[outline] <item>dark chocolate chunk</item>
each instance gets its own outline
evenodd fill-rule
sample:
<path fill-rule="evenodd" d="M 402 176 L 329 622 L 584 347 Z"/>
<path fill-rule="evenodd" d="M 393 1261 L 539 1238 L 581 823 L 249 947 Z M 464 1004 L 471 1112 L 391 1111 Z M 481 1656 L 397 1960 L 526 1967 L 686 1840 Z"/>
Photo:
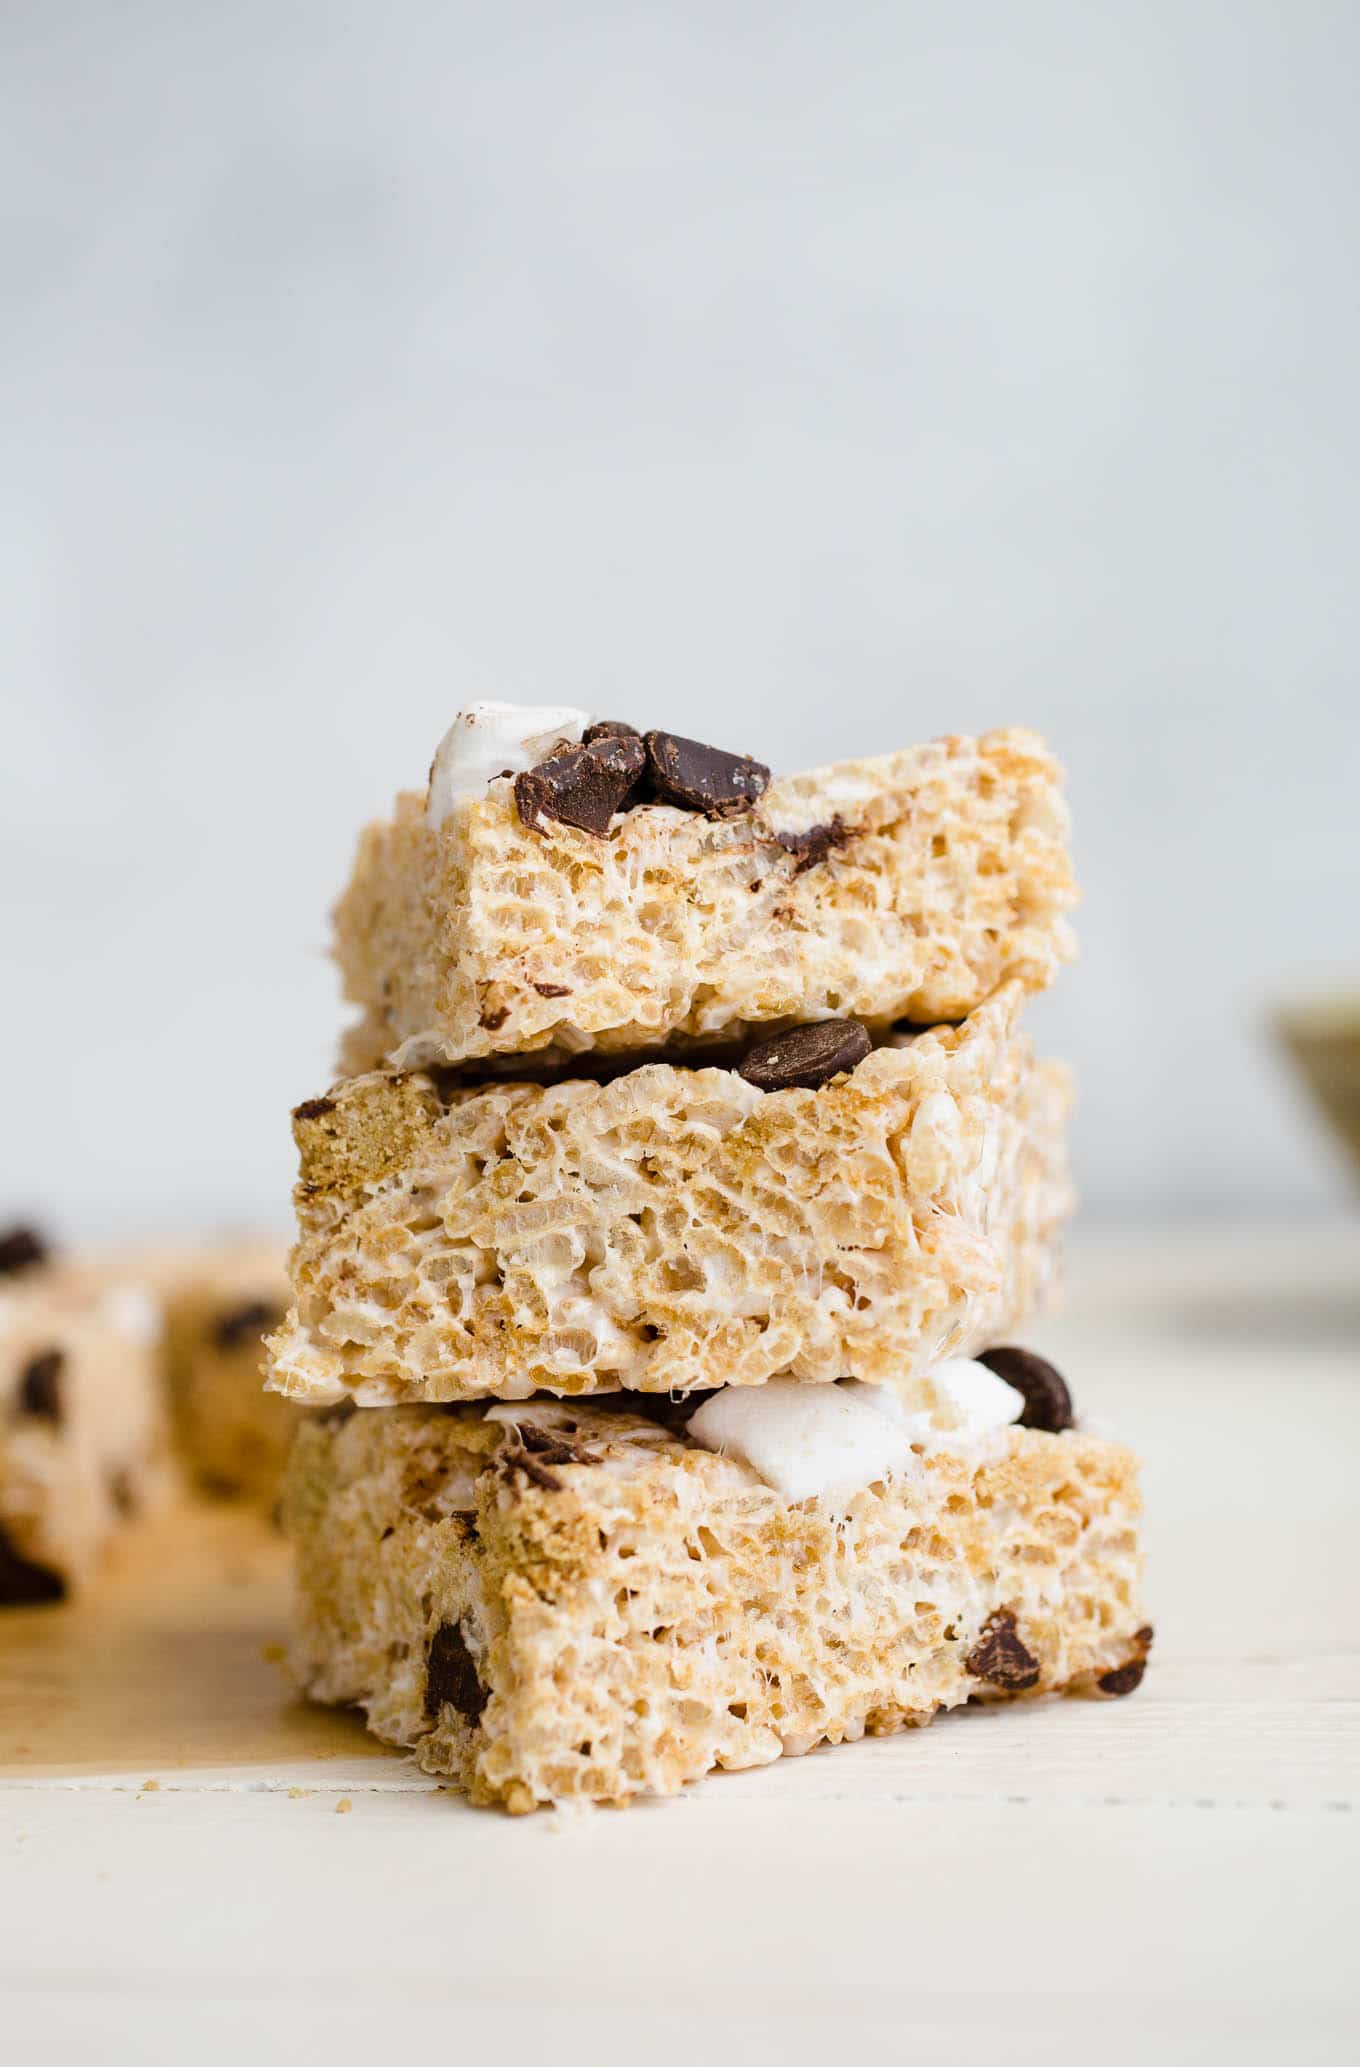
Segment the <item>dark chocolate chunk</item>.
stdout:
<path fill-rule="evenodd" d="M 1035 1354 L 1014 1346 L 999 1346 L 980 1353 L 977 1360 L 1023 1395 L 1025 1403 L 1018 1425 L 1031 1429 L 1055 1434 L 1073 1428 L 1074 1418 L 1071 1397 L 1065 1382 L 1053 1365 Z"/>
<path fill-rule="evenodd" d="M 528 1420 L 514 1427 L 515 1442 L 502 1449 L 497 1460 L 506 1476 L 517 1472 L 545 1490 L 560 1491 L 562 1483 L 554 1470 L 548 1467 L 593 1461 L 592 1454 L 584 1443 L 564 1430 L 547 1428 Z"/>
<path fill-rule="evenodd" d="M 0 1275 L 14 1274 L 45 1262 L 49 1254 L 48 1244 L 37 1231 L 28 1226 L 14 1226 L 0 1236 Z"/>
<path fill-rule="evenodd" d="M 556 998 L 570 995 L 570 986 L 552 983 L 534 982 L 533 987 L 538 994 L 546 998 Z"/>
<path fill-rule="evenodd" d="M 231 1500 L 240 1497 L 244 1489 L 240 1480 L 228 1474 L 207 1470 L 201 1470 L 196 1473 L 196 1484 L 203 1493 L 212 1499 Z"/>
<path fill-rule="evenodd" d="M 827 1020 L 797 1027 L 753 1047 L 739 1066 L 738 1075 L 767 1093 L 793 1088 L 817 1089 L 838 1073 L 854 1069 L 872 1050 L 866 1030 L 854 1020 Z"/>
<path fill-rule="evenodd" d="M 515 778 L 514 789 L 519 816 L 527 827 L 541 826 L 545 820 L 568 824 L 597 838 L 606 837 L 614 814 L 625 807 L 646 766 L 646 749 L 638 737 L 610 736 L 585 744 L 562 748 Z"/>
<path fill-rule="evenodd" d="M 48 1421 L 59 1427 L 63 1418 L 61 1394 L 61 1376 L 65 1360 L 63 1352 L 54 1348 L 38 1355 L 27 1364 L 20 1378 L 17 1397 L 18 1410 L 24 1415 Z"/>
<path fill-rule="evenodd" d="M 712 818 L 727 818 L 745 811 L 763 794 L 770 781 L 770 769 L 746 756 L 733 754 L 667 732 L 651 731 L 645 735 L 648 769 L 656 800 L 700 812 Z"/>
<path fill-rule="evenodd" d="M 117 1468 L 109 1474 L 108 1485 L 110 1497 L 119 1514 L 129 1519 L 138 1512 L 139 1502 L 131 1474 L 126 1468 Z"/>
<path fill-rule="evenodd" d="M 787 852 L 797 857 L 797 866 L 793 874 L 800 875 L 807 869 L 824 861 L 830 852 L 846 844 L 850 837 L 840 817 L 836 815 L 828 824 L 818 824 L 801 833 L 775 832 L 775 841 Z"/>
<path fill-rule="evenodd" d="M 326 1095 L 305 1101 L 293 1109 L 292 1117 L 296 1120 L 308 1121 L 324 1117 L 336 1109 L 336 1101 Z"/>
<path fill-rule="evenodd" d="M 1137 1650 L 1124 1664 L 1101 1675 L 1096 1683 L 1099 1690 L 1108 1696 L 1119 1697 L 1132 1693 L 1141 1684 L 1146 1668 L 1146 1658 L 1154 1639 L 1154 1630 L 1151 1624 L 1144 1624 L 1136 1631 L 1133 1640 Z"/>
<path fill-rule="evenodd" d="M 493 1032 L 499 1030 L 509 1016 L 509 1006 L 504 1006 L 488 1011 L 484 1009 L 479 1012 L 479 1023 L 485 1029 Z"/>
<path fill-rule="evenodd" d="M 440 1709 L 447 1702 L 471 1725 L 478 1721 L 488 1698 L 463 1634 L 461 1623 L 443 1623 L 434 1634 L 427 1651 L 424 1709 L 426 1716 L 433 1721 L 438 1719 Z"/>
<path fill-rule="evenodd" d="M 609 738 L 641 738 L 638 729 L 626 723 L 619 721 L 602 720 L 594 723 L 587 727 L 582 736 L 582 744 L 589 745 L 600 739 Z"/>
<path fill-rule="evenodd" d="M 60 1601 L 66 1597 L 66 1585 L 61 1575 L 20 1555 L 4 1530 L 0 1527 L 0 1605 L 36 1605 Z"/>
<path fill-rule="evenodd" d="M 232 1350 L 258 1339 L 278 1325 L 282 1315 L 276 1306 L 265 1301 L 255 1300 L 242 1303 L 221 1315 L 213 1331 L 214 1344 L 223 1351 Z"/>
<path fill-rule="evenodd" d="M 499 1454 L 497 1460 L 506 1478 L 518 1473 L 544 1490 L 555 1492 L 562 1490 L 562 1480 L 539 1458 L 521 1446 L 506 1446 Z"/>
<path fill-rule="evenodd" d="M 516 1433 L 522 1446 L 550 1465 L 591 1461 L 591 1453 L 584 1444 L 564 1431 L 544 1427 L 532 1421 L 516 1425 Z"/>
<path fill-rule="evenodd" d="M 983 1627 L 978 1642 L 965 1659 L 965 1668 L 972 1676 L 1009 1691 L 1023 1691 L 1037 1684 L 1040 1674 L 1040 1665 L 1018 1636 L 1015 1615 L 1009 1610 L 999 1610 L 991 1616 Z"/>

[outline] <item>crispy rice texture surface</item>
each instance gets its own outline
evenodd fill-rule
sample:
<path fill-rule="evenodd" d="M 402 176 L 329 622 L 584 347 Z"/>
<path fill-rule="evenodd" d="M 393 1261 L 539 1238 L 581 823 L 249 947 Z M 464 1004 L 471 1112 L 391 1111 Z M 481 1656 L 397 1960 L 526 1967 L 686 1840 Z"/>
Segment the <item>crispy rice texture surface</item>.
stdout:
<path fill-rule="evenodd" d="M 983 1456 L 928 1451 L 909 1473 L 865 1489 L 838 1513 L 814 1500 L 790 1507 L 741 1464 L 696 1448 L 626 1407 L 537 1401 L 522 1411 L 536 1445 L 472 1408 L 412 1408 L 311 1418 L 295 1441 L 284 1519 L 297 1548 L 298 1596 L 291 1665 L 302 1690 L 321 1702 L 362 1704 L 374 1733 L 482 1801 L 521 1812 L 544 1804 L 669 1794 L 714 1768 L 738 1768 L 919 1723 L 966 1700 L 1129 1690 L 1152 1640 L 1139 1604 L 1136 1459 L 1124 1448 L 1080 1435 L 1006 1431 Z M 1000 1685 L 980 1676 L 999 1628 L 1008 1665 Z"/>
<path fill-rule="evenodd" d="M 849 1014 L 881 1029 L 902 1017 L 921 1023 L 964 1015 L 1011 977 L 1040 990 L 1073 951 L 1064 915 L 1075 901 L 1059 769 L 1039 738 L 1023 730 L 1001 730 L 976 739 L 956 737 L 775 781 L 751 812 L 720 823 L 668 806 L 642 806 L 619 815 L 605 840 L 564 825 L 525 828 L 507 779 L 456 809 L 436 833 L 427 826 L 423 793 L 399 797 L 394 818 L 363 833 L 351 882 L 335 911 L 335 939 L 346 995 L 364 1014 L 343 1045 L 343 1072 L 542 1053 L 545 1058 L 730 1039 L 770 1024 Z M 798 841 L 818 826 L 831 832 L 832 843 Z"/>
<path fill-rule="evenodd" d="M 87 1265 L 78 1272 L 61 1268 L 26 1274 L 0 1286 L 0 1605 L 79 1587 L 93 1574 L 106 1547 L 135 1517 L 161 1503 L 172 1484 L 160 1351 L 150 1298 L 144 1286 Z M 128 1325 L 122 1309 L 129 1296 L 146 1307 L 151 1326 Z"/>
<path fill-rule="evenodd" d="M 1024 990 L 1016 982 L 957 1026 L 900 1038 L 820 1089 L 762 1093 L 731 1070 L 648 1065 L 605 1083 L 505 1084 L 441 1093 L 429 1076 L 369 1074 L 299 1109 L 298 1241 L 291 1260 L 297 1306 L 271 1344 L 271 1384 L 312 1405 L 354 1396 L 363 1405 L 622 1390 L 673 1392 L 792 1376 L 825 1383 L 847 1375 L 900 1384 L 945 1354 L 964 1355 L 1003 1338 L 1036 1310 L 1054 1272 L 1059 1231 L 1071 1204 L 1065 1145 L 1069 1085 L 1063 1069 L 1036 1061 L 1017 1017 Z"/>

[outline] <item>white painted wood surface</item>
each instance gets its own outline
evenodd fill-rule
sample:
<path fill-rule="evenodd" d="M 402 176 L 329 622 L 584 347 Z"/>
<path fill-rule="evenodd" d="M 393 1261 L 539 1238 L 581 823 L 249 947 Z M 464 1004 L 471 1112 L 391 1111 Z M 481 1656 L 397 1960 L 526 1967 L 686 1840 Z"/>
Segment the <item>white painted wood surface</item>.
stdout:
<path fill-rule="evenodd" d="M 1129 1436 L 1147 1456 L 1149 1602 L 1159 1634 L 1146 1684 L 1132 1700 L 968 1712 L 916 1733 L 713 1780 L 674 1803 L 616 1813 L 512 1821 L 468 1809 L 334 1719 L 321 1757 L 281 1736 L 265 1762 L 228 1763 L 219 1745 L 183 1768 L 139 1755 L 154 1744 L 155 1716 L 139 1717 L 136 1765 L 12 1755 L 0 1774 L 0 2036 L 6 2060 L 172 2067 L 232 2061 L 453 2059 L 469 2050 L 511 2061 L 820 2062 L 865 2051 L 890 2060 L 1349 2063 L 1360 2057 L 1356 1887 L 1360 1885 L 1360 1529 L 1360 1231 L 1314 1239 L 1240 1236 L 1080 1249 L 1067 1314 L 1035 1333 L 1063 1362 L 1087 1418 Z M 169 1672 L 174 1634 L 148 1628 L 138 1637 Z M 255 1640 L 244 1582 L 240 1643 Z"/>

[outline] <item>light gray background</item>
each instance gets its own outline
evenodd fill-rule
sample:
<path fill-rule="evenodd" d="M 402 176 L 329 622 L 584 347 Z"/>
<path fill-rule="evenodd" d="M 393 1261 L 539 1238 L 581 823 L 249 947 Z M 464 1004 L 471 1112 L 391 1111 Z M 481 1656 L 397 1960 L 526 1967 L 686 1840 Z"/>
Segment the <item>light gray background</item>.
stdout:
<path fill-rule="evenodd" d="M 1130 0 L 1125 4 L 402 5 L 7 2 L 0 33 L 3 380 L 0 855 L 5 904 L 2 1209 L 25 1206 L 83 1233 L 286 1214 L 289 1104 L 326 1084 L 337 1011 L 324 925 L 359 823 L 421 773 L 458 703 L 491 693 L 580 702 L 753 750 L 787 768 L 1004 720 L 1043 727 L 1072 770 L 1086 958 L 1042 1011 L 1046 1039 L 1081 1070 L 1080 1166 L 1091 1214 L 1107 1218 L 1342 1210 L 1346 1183 L 1261 1033 L 1269 998 L 1299 982 L 1360 970 L 1356 550 L 1360 452 L 1356 85 L 1360 14 L 1352 5 Z"/>

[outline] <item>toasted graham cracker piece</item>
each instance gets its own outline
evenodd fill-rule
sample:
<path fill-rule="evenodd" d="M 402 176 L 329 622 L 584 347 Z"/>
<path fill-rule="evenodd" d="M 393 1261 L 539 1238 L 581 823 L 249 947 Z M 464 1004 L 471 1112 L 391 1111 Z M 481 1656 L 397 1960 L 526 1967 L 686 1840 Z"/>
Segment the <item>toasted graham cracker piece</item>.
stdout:
<path fill-rule="evenodd" d="M 836 1510 L 819 1498 L 788 1506 L 745 1465 L 701 1449 L 628 1408 L 593 1402 L 528 1405 L 518 1430 L 483 1418 L 483 1410 L 415 1408 L 314 1418 L 298 1433 L 285 1502 L 285 1526 L 297 1545 L 298 1605 L 290 1662 L 300 1687 L 317 1701 L 362 1704 L 374 1732 L 482 1801 L 520 1812 L 547 1803 L 669 1794 L 715 1767 L 734 1769 L 923 1722 L 964 1701 L 1072 1691 L 1131 1692 L 1152 1638 L 1139 1605 L 1136 1461 L 1127 1449 L 1079 1435 L 1009 1430 L 970 1455 L 931 1449 L 908 1471 L 864 1489 Z"/>
<path fill-rule="evenodd" d="M 0 1606 L 57 1601 L 91 1577 L 108 1545 L 138 1515 L 162 1501 L 171 1482 L 160 1358 L 160 1317 L 148 1286 L 119 1268 L 88 1261 L 74 1266 L 45 1266 L 0 1280 Z"/>
<path fill-rule="evenodd" d="M 440 1090 L 427 1075 L 368 1075 L 298 1109 L 300 1238 L 291 1260 L 297 1307 L 272 1342 L 271 1384 L 294 1398 L 322 1405 L 351 1394 L 364 1405 L 631 1389 L 658 1392 L 761 1382 L 780 1373 L 826 1382 L 848 1375 L 901 1384 L 916 1366 L 1001 1340 L 1036 1308 L 1055 1268 L 1057 1236 L 1071 1200 L 1065 1154 L 1066 1072 L 1036 1060 L 1016 1021 L 1024 990 L 1015 982 L 957 1026 L 899 1038 L 819 1089 L 763 1092 L 731 1070 L 645 1066 L 612 1080 Z"/>
<path fill-rule="evenodd" d="M 1003 729 L 977 739 L 955 738 L 774 781 L 751 810 L 721 822 L 669 806 L 639 806 L 618 814 L 604 839 L 561 823 L 522 824 L 510 780 L 493 780 L 484 796 L 460 803 L 436 831 L 427 824 L 424 794 L 401 795 L 393 819 L 363 833 L 351 882 L 336 909 L 336 950 L 347 996 L 364 1011 L 342 1050 L 343 1071 L 538 1053 L 544 1058 L 733 1039 L 768 1023 L 850 1014 L 881 1030 L 902 1017 L 920 1023 L 964 1015 L 1011 977 L 1040 990 L 1072 952 L 1064 916 L 1075 900 L 1058 766 L 1033 733 Z"/>

